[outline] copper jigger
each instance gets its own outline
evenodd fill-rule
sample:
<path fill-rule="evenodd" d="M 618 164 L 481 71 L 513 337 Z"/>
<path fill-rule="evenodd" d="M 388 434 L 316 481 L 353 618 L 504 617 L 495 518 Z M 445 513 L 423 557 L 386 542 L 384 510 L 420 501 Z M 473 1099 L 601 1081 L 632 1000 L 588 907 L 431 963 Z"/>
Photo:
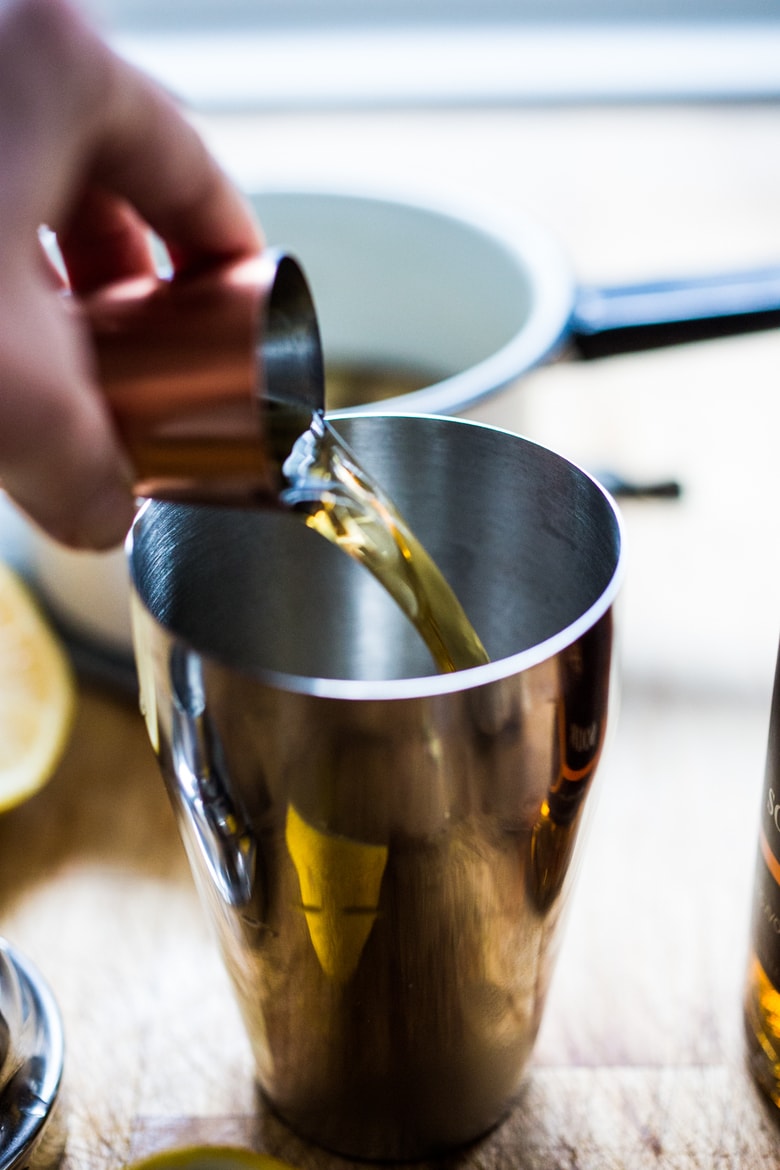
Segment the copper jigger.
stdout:
<path fill-rule="evenodd" d="M 101 383 L 135 471 L 135 489 L 138 495 L 177 500 L 250 504 L 274 501 L 281 485 L 281 465 L 296 438 L 308 427 L 314 412 L 324 409 L 323 361 L 316 315 L 308 285 L 299 264 L 291 256 L 269 249 L 256 257 L 229 262 L 197 274 L 170 278 L 142 277 L 107 286 L 81 302 L 93 337 Z"/>

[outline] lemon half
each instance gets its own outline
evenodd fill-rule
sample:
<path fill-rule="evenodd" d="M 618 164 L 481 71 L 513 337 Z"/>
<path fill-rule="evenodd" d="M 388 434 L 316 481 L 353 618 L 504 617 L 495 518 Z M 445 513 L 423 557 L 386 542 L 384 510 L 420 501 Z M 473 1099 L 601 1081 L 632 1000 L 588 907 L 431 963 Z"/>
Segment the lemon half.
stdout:
<path fill-rule="evenodd" d="M 39 790 L 53 774 L 67 741 L 74 715 L 76 690 L 69 662 L 62 646 L 27 588 L 13 570 L 0 561 L 0 812 L 15 806 Z"/>
<path fill-rule="evenodd" d="M 221 1146 L 194 1146 L 164 1151 L 150 1156 L 134 1163 L 128 1170 L 294 1170 L 291 1166 L 271 1156 L 255 1152 L 241 1147 Z"/>

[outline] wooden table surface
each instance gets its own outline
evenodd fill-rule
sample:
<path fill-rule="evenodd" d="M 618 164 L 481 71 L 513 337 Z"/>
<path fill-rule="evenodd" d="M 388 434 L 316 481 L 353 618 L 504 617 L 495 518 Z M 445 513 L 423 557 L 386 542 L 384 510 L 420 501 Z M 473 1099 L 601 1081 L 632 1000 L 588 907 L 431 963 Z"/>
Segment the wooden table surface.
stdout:
<path fill-rule="evenodd" d="M 517 390 L 478 412 L 479 416 L 524 431 L 593 468 L 610 467 L 638 477 L 680 477 L 686 491 L 680 503 L 627 503 L 628 576 L 620 607 L 622 700 L 615 733 L 603 766 L 601 795 L 524 1101 L 495 1133 L 447 1165 L 484 1170 L 680 1170 L 780 1166 L 780 1131 L 743 1069 L 740 1002 L 770 694 L 780 622 L 780 469 L 780 334 L 773 333 L 582 365 L 563 362 L 535 372 Z M 108 1170 L 145 1151 L 196 1140 L 247 1142 L 305 1168 L 347 1166 L 308 1147 L 256 1107 L 247 1045 L 189 874 L 135 703 L 84 684 L 74 733 L 62 765 L 44 793 L 0 819 L 0 931 L 34 960 L 49 980 L 65 1018 L 70 1129 L 66 1160 L 68 1170 Z M 230 170 L 248 186 L 262 178 L 402 186 L 457 192 L 507 215 L 519 207 L 537 214 L 560 236 L 582 281 L 601 282 L 734 268 L 780 260 L 780 108 L 736 106 L 359 113 L 198 118 L 199 124 Z"/>

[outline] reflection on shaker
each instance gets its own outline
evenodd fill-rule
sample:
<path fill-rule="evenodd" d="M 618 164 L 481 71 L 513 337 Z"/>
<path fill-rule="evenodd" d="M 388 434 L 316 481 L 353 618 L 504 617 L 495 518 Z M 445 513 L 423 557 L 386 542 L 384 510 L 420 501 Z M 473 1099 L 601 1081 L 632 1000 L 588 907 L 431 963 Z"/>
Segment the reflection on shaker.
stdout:
<path fill-rule="evenodd" d="M 228 789 L 225 766 L 220 761 L 219 741 L 209 723 L 200 657 L 177 645 L 172 651 L 170 668 L 172 705 L 172 763 L 178 782 L 176 803 L 186 822 L 190 838 L 202 854 L 214 881 L 224 900 L 229 906 L 241 906 L 247 904 L 253 892 L 256 846 L 243 814 Z"/>
<path fill-rule="evenodd" d="M 559 656 L 560 691 L 557 707 L 557 773 L 542 806 L 531 839 L 531 864 L 528 871 L 532 898 L 540 912 L 547 910 L 559 895 L 569 871 L 585 797 L 599 761 L 606 733 L 609 695 L 609 673 L 607 668 L 612 652 L 612 615 L 610 611 L 590 630 Z"/>
<path fill-rule="evenodd" d="M 380 889 L 388 854 L 387 846 L 361 842 L 322 831 L 307 823 L 292 804 L 288 808 L 286 823 L 286 843 L 300 882 L 302 908 L 315 952 L 325 974 L 340 983 L 346 982 L 354 972 L 377 917 Z"/>

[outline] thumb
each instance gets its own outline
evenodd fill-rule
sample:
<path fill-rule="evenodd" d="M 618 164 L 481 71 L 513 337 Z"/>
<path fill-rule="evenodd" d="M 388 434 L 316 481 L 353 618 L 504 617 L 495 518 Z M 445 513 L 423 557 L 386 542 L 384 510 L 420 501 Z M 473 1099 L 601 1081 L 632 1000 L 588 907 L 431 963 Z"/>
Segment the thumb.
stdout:
<path fill-rule="evenodd" d="M 105 549 L 122 541 L 132 520 L 134 508 L 130 471 L 112 425 L 108 409 L 93 378 L 90 351 L 78 321 L 66 310 L 63 299 L 39 273 L 38 278 L 6 283 L 0 298 L 0 481 L 26 513 L 55 539 L 75 547 Z"/>

